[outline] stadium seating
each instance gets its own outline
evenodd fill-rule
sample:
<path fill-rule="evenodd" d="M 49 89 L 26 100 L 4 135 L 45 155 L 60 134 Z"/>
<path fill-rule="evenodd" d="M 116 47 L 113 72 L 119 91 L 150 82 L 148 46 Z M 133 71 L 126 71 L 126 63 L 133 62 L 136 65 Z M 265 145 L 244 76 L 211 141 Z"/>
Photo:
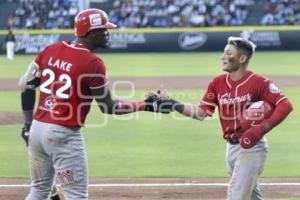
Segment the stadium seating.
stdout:
<path fill-rule="evenodd" d="M 247 6 L 253 5 L 254 1 L 237 0 L 231 1 L 228 6 L 228 1 L 218 0 L 158 0 L 115 0 L 110 14 L 112 21 L 120 27 L 173 27 L 190 26 L 194 27 L 205 26 L 230 26 L 243 25 L 248 14 Z"/>
<path fill-rule="evenodd" d="M 192 27 L 215 26 L 267 25 L 300 25 L 300 0 L 202 0 L 110 0 L 92 1 L 90 6 L 101 8 L 108 12 L 112 22 L 121 27 Z M 79 12 L 78 0 L 3 0 L 0 9 L 1 13 L 0 20 L 1 18 L 0 28 L 3 29 L 8 27 L 33 29 L 38 28 L 46 29 L 59 28 L 72 28 L 74 16 Z"/>
<path fill-rule="evenodd" d="M 264 7 L 265 9 L 265 15 L 262 17 L 261 22 L 262 25 L 300 25 L 300 1 L 298 0 L 267 0 Z"/>
<path fill-rule="evenodd" d="M 78 13 L 79 9 L 78 10 L 77 4 L 69 0 L 51 0 L 43 1 L 31 0 L 23 1 L 19 0 L 19 4 L 14 13 L 13 14 L 13 21 L 14 27 L 19 28 L 35 29 L 36 28 L 46 28 L 50 29 L 55 28 L 68 28 L 73 27 L 73 22 L 74 16 Z"/>

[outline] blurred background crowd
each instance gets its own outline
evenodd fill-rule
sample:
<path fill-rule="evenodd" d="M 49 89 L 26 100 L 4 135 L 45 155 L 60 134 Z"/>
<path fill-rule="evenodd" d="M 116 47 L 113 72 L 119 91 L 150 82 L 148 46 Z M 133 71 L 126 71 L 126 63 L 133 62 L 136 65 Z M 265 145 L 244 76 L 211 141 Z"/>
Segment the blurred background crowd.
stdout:
<path fill-rule="evenodd" d="M 88 7 L 95 7 L 100 8 L 106 11 L 113 22 L 122 27 L 194 27 L 221 26 L 261 25 L 300 25 L 300 0 L 91 0 L 87 1 L 77 0 L 2 0 L 0 3 L 1 20 L 0 29 L 8 28 L 33 29 L 72 28 L 74 17 L 79 11 Z"/>

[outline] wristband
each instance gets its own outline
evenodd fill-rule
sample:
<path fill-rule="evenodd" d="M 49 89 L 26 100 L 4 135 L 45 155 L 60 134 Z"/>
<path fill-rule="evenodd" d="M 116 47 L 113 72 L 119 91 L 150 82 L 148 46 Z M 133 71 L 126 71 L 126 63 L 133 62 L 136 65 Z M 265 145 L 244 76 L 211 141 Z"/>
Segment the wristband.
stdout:
<path fill-rule="evenodd" d="M 33 110 L 23 110 L 24 123 L 27 124 L 31 124 L 33 119 Z"/>

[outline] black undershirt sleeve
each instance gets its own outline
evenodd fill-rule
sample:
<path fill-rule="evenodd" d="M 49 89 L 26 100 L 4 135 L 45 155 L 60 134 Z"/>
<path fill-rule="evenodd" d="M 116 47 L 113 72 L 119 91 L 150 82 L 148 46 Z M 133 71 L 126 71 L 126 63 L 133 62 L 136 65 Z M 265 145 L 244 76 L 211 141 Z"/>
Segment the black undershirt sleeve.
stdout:
<path fill-rule="evenodd" d="M 27 82 L 27 85 L 30 85 L 34 87 L 30 89 L 27 89 L 23 92 L 21 94 L 21 100 L 22 110 L 25 111 L 29 110 L 33 110 L 35 104 L 35 100 L 36 96 L 35 88 L 40 85 L 40 79 L 38 78 L 36 78 L 31 81 Z"/>
<path fill-rule="evenodd" d="M 24 111 L 29 110 L 33 110 L 35 104 L 35 100 L 36 94 L 35 90 L 29 89 L 25 90 L 25 91 L 21 93 L 22 110 Z"/>

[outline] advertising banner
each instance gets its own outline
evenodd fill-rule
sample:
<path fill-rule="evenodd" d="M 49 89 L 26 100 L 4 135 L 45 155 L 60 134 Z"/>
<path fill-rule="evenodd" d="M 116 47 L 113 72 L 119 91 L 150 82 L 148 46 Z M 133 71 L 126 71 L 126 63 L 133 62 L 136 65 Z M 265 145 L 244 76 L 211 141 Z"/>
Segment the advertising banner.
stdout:
<path fill-rule="evenodd" d="M 300 50 L 300 31 L 296 30 L 286 31 L 276 31 L 272 30 L 268 31 L 252 30 L 248 30 L 244 31 L 236 31 L 230 32 L 218 31 L 201 31 L 179 32 L 128 32 L 124 31 L 112 32 L 108 49 L 104 50 L 99 49 L 98 51 L 105 52 L 196 52 L 219 51 L 223 51 L 224 46 L 228 37 L 231 36 L 239 36 L 253 41 L 257 46 L 257 50 L 269 51 L 276 50 Z M 74 40 L 75 36 L 71 34 L 16 34 L 16 39 L 15 50 L 17 54 L 36 54 L 44 49 L 48 45 L 64 40 Z M 4 35 L 0 35 L 0 42 L 2 47 L 4 47 Z M 0 53 L 5 53 L 5 49 L 1 48 Z"/>

